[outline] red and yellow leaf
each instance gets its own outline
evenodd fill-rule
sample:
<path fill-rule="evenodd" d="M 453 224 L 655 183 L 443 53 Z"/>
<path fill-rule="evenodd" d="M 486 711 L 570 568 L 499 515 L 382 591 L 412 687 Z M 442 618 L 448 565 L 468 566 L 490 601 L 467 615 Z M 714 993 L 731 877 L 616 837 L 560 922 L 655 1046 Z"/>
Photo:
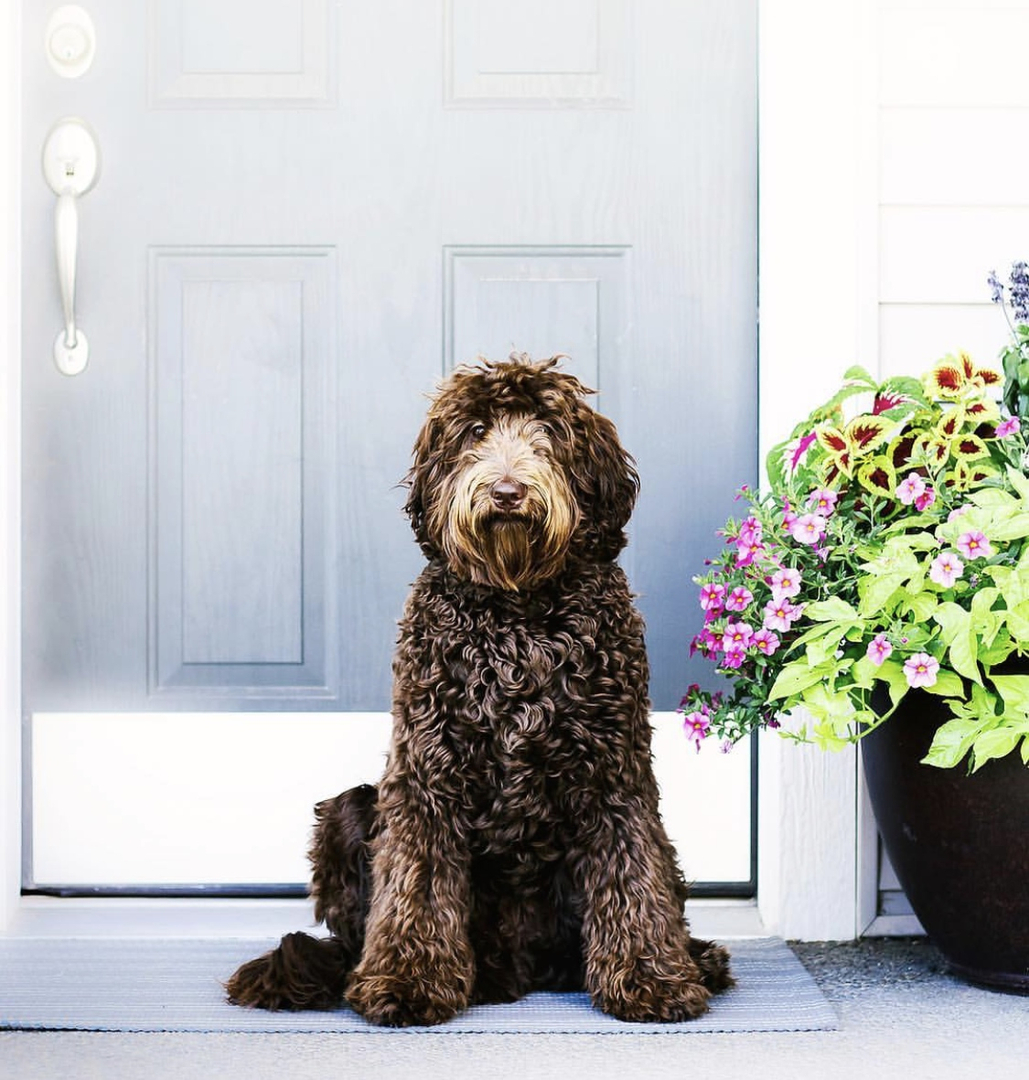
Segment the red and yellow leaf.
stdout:
<path fill-rule="evenodd" d="M 859 466 L 857 476 L 859 483 L 868 490 L 887 497 L 893 497 L 896 485 L 896 475 L 891 461 L 886 456 L 878 456 Z"/>

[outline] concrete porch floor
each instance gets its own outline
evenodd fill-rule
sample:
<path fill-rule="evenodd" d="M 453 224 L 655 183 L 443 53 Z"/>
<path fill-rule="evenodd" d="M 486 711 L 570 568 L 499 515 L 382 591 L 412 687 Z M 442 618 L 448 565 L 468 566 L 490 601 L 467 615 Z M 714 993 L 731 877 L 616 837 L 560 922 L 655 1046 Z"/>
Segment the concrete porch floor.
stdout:
<path fill-rule="evenodd" d="M 439 1077 L 443 1080 L 498 1078 L 551 1078 L 555 1080 L 687 1077 L 754 1078 L 903 1078 L 907 1080 L 1022 1076 L 1029 1061 L 1029 998 L 974 988 L 950 975 L 935 949 L 921 938 L 794 944 L 794 948 L 837 1011 L 841 1026 L 836 1032 L 676 1036 L 491 1036 L 469 1035 L 414 1037 L 393 1033 L 366 1035 L 243 1035 L 55 1033 L 0 1033 L 0 1076 L 7 1080 L 184 1080 L 239 1077 L 249 1080 L 304 1080 L 309 1077 L 414 1078 Z"/>

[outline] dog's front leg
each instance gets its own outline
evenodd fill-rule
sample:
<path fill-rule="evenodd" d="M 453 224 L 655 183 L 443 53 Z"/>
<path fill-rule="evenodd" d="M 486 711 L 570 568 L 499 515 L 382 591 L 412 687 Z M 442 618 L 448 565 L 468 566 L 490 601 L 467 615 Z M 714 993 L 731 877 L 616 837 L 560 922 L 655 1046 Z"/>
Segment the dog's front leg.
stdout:
<path fill-rule="evenodd" d="M 390 1026 L 429 1025 L 444 1022 L 467 1006 L 474 981 L 474 959 L 468 936 L 469 900 L 469 860 L 452 821 L 438 812 L 430 811 L 416 795 L 398 796 L 386 786 L 386 798 L 382 806 L 382 830 L 375 842 L 372 866 L 372 896 L 362 957 L 352 976 L 346 995 L 350 1004 L 370 1022 Z"/>
<path fill-rule="evenodd" d="M 621 1020 L 670 1022 L 692 1019 L 707 1011 L 709 992 L 702 983 L 702 975 L 690 953 L 689 931 L 681 908 L 681 890 L 676 888 L 677 870 L 672 849 L 656 811 L 637 806 L 628 809 L 624 816 L 612 814 L 609 807 L 593 815 L 584 815 L 576 872 L 584 903 L 583 942 L 587 988 L 596 1006 Z"/>

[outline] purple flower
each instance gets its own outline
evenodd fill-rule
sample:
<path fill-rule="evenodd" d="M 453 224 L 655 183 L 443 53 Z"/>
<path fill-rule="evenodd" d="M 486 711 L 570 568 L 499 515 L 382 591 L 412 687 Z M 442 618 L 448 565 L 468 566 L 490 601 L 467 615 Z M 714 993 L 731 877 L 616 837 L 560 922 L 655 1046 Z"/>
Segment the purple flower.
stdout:
<path fill-rule="evenodd" d="M 769 656 L 773 655 L 779 647 L 780 641 L 777 635 L 767 628 L 763 628 L 754 633 L 751 641 L 751 645 L 764 655 Z"/>
<path fill-rule="evenodd" d="M 929 654 L 922 652 L 913 655 L 904 663 L 904 673 L 909 686 L 913 688 L 933 686 L 937 680 L 937 673 L 940 666 L 938 661 Z"/>
<path fill-rule="evenodd" d="M 1029 268 L 1024 261 L 1013 262 L 1010 278 L 1010 288 L 1009 293 L 1011 306 L 1017 323 L 1029 323 Z"/>
<path fill-rule="evenodd" d="M 993 548 L 986 536 L 980 530 L 971 530 L 958 537 L 957 546 L 966 559 L 987 558 L 993 554 Z"/>
<path fill-rule="evenodd" d="M 708 611 L 716 608 L 720 611 L 724 605 L 725 587 L 718 583 L 707 583 L 701 586 L 700 595 L 700 605 L 703 610 Z"/>
<path fill-rule="evenodd" d="M 763 529 L 760 520 L 752 516 L 743 522 L 740 527 L 737 538 L 738 543 L 751 547 L 760 543 L 762 539 Z"/>
<path fill-rule="evenodd" d="M 748 647 L 753 636 L 753 631 L 750 625 L 744 622 L 733 623 L 729 621 L 726 625 L 722 640 L 722 649 L 727 652 L 734 647 L 744 650 Z"/>
<path fill-rule="evenodd" d="M 1012 417 L 999 423 L 995 430 L 995 437 L 999 439 L 1005 438 L 1020 431 L 1020 421 L 1018 417 Z"/>
<path fill-rule="evenodd" d="M 803 610 L 801 606 L 791 604 L 785 599 L 777 602 L 774 600 L 767 603 L 764 610 L 763 629 L 784 632 L 788 632 L 792 625 L 800 616 Z"/>
<path fill-rule="evenodd" d="M 964 567 L 960 557 L 947 551 L 937 556 L 932 562 L 929 573 L 930 580 L 945 588 L 949 588 L 953 586 L 956 580 L 962 576 Z"/>
<path fill-rule="evenodd" d="M 705 657 L 718 651 L 721 643 L 721 637 L 713 632 L 706 624 L 700 634 L 696 635 L 691 643 L 690 652 L 691 657 L 698 649 Z"/>
<path fill-rule="evenodd" d="M 725 602 L 725 608 L 730 611 L 737 612 L 743 612 L 753 599 L 753 595 L 751 591 L 744 586 L 738 586 L 732 590 Z"/>
<path fill-rule="evenodd" d="M 934 504 L 936 497 L 935 489 L 928 485 L 924 492 L 915 499 L 915 507 L 918 512 L 922 512 Z"/>
<path fill-rule="evenodd" d="M 790 535 L 800 543 L 810 546 L 815 546 L 824 534 L 826 526 L 826 519 L 822 515 L 809 513 L 797 517 L 790 527 Z"/>
<path fill-rule="evenodd" d="M 838 495 L 830 489 L 823 488 L 813 491 L 809 497 L 808 502 L 813 508 L 815 512 L 826 517 L 832 514 L 838 499 Z"/>
<path fill-rule="evenodd" d="M 881 633 L 876 635 L 867 647 L 866 654 L 871 661 L 878 667 L 889 657 L 893 650 L 893 646 L 888 640 L 885 633 Z"/>
<path fill-rule="evenodd" d="M 776 571 L 770 579 L 773 600 L 777 603 L 797 595 L 800 591 L 801 585 L 801 576 L 800 571 L 793 568 L 783 567 Z"/>
<path fill-rule="evenodd" d="M 683 722 L 683 728 L 689 740 L 695 743 L 699 752 L 700 744 L 707 735 L 710 727 L 710 721 L 705 711 L 695 710 L 684 715 Z"/>
<path fill-rule="evenodd" d="M 764 544 L 759 541 L 752 544 L 746 544 L 741 541 L 737 541 L 737 556 L 736 565 L 742 568 L 749 565 L 764 552 L 765 548 Z"/>
<path fill-rule="evenodd" d="M 926 484 L 922 477 L 915 473 L 911 473 L 896 487 L 896 494 L 901 503 L 905 505 L 912 505 L 925 494 Z"/>
<path fill-rule="evenodd" d="M 1002 303 L 1003 297 L 1004 287 L 997 278 L 996 271 L 991 271 L 987 278 L 987 281 L 991 289 L 991 301 L 995 303 Z"/>
<path fill-rule="evenodd" d="M 744 647 L 738 644 L 730 644 L 726 648 L 719 662 L 719 667 L 725 669 L 739 669 L 743 664 L 746 657 L 746 651 Z"/>

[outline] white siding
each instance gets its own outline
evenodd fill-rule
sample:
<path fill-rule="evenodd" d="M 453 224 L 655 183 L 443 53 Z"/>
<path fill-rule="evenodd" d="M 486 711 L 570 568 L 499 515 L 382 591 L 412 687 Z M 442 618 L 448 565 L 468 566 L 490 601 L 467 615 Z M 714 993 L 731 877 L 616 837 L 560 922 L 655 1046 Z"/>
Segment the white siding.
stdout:
<path fill-rule="evenodd" d="M 1029 144 L 1023 128 L 1029 116 L 1029 86 L 1024 73 L 1024 48 L 1029 32 L 1029 2 L 969 2 L 884 0 L 879 4 L 877 115 L 879 158 L 879 333 L 881 371 L 918 373 L 945 352 L 965 348 L 981 363 L 994 361 L 1008 331 L 1000 311 L 990 303 L 986 275 L 993 269 L 1005 280 L 1012 261 L 1029 257 Z"/>

